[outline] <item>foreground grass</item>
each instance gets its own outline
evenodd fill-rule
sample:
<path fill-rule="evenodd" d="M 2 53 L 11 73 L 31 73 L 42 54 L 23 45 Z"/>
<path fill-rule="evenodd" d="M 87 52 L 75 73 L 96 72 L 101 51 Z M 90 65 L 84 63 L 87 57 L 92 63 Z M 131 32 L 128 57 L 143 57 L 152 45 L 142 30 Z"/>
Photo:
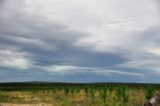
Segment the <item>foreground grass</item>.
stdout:
<path fill-rule="evenodd" d="M 38 104 L 42 103 L 55 106 L 103 106 L 102 100 L 101 100 L 99 96 L 99 92 L 97 91 L 94 98 L 88 97 L 86 95 L 84 91 L 82 89 L 79 93 L 69 94 L 66 96 L 63 91 L 48 91 L 50 92 L 39 91 L 32 93 L 34 92 L 24 91 L 0 91 L 0 103 L 4 103 L 21 104 Z M 142 90 L 128 90 L 127 92 L 129 95 L 129 100 L 127 104 L 129 104 L 129 106 L 142 106 L 145 100 L 144 93 Z M 115 91 L 111 91 L 113 92 L 110 92 L 110 96 L 106 99 L 106 102 L 107 106 L 111 106 L 120 104 L 122 102 L 118 100 L 115 97 Z"/>
<path fill-rule="evenodd" d="M 39 87 L 27 86 L 23 87 L 19 86 L 11 86 L 13 87 L 6 85 L 8 86 L 1 86 L 0 89 L 0 104 L 3 106 L 19 106 L 17 105 L 24 106 L 143 106 L 143 105 L 146 100 L 146 98 L 145 87 L 138 86 L 138 87 L 127 86 L 126 90 L 122 92 L 122 95 L 117 94 L 117 87 L 119 88 L 124 87 L 124 85 L 110 86 L 105 86 L 107 91 L 103 95 L 104 91 L 103 93 L 104 86 L 87 86 L 89 85 L 83 86 L 63 86 L 59 87 L 55 86 L 54 87 L 48 86 L 43 87 L 37 86 Z M 154 93 L 159 92 L 159 87 L 156 87 Z M 125 99 L 124 101 L 125 97 L 127 97 L 126 100 Z M 89 89 L 84 89 L 87 88 Z"/>

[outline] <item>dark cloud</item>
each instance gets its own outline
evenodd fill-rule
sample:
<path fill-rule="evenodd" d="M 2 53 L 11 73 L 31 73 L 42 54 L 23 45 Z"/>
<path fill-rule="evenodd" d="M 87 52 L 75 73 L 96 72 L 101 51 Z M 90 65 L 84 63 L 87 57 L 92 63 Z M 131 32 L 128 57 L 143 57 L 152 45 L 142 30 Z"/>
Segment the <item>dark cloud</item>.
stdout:
<path fill-rule="evenodd" d="M 143 78 L 138 77 L 129 75 L 128 76 L 124 75 L 119 76 L 119 75 L 115 73 L 110 76 L 106 76 L 98 75 L 94 73 L 90 72 L 80 73 L 82 72 L 77 72 L 73 74 L 58 74 L 50 72 L 40 71 L 29 69 L 31 70 L 25 71 L 8 70 L 3 69 L 3 71 L 1 68 L 0 75 L 1 79 L 0 82 L 5 82 L 24 81 L 45 81 L 66 82 L 98 82 L 115 82 L 119 81 L 120 82 L 138 82 L 142 81 Z M 44 77 L 45 75 L 45 79 Z M 122 77 L 124 78 L 121 78 Z"/>
<path fill-rule="evenodd" d="M 147 68 L 147 72 L 145 72 L 144 68 L 136 69 L 138 67 L 125 67 L 119 65 L 127 63 L 133 60 L 141 62 L 143 59 L 143 62 L 147 58 L 150 60 L 158 60 L 159 58 L 147 52 L 144 53 L 144 49 L 140 50 L 142 48 L 148 45 L 153 44 L 159 45 L 160 38 L 159 37 L 159 27 L 150 28 L 136 35 L 135 36 L 132 42 L 129 42 L 125 36 L 124 40 L 118 36 L 121 41 L 125 41 L 130 43 L 123 44 L 124 42 L 121 43 L 115 35 L 111 36 L 111 41 L 104 36 L 99 41 L 99 36 L 92 36 L 92 34 L 87 31 L 75 31 L 71 30 L 69 25 L 61 23 L 57 21 L 48 21 L 46 18 L 34 15 L 26 9 L 26 4 L 23 0 L 18 2 L 1 0 L 0 3 L 1 7 L 0 8 L 0 59 L 4 59 L 0 66 L 0 76 L 1 82 L 10 81 L 31 81 L 35 80 L 58 81 L 64 81 L 87 82 L 114 81 L 119 81 L 140 82 L 145 80 L 142 78 L 137 78 L 136 74 L 137 75 L 146 73 L 148 76 L 150 68 Z M 60 71 L 66 70 L 64 66 L 70 66 L 74 69 L 78 69 L 72 74 L 67 74 L 67 72 L 63 74 L 54 72 L 50 72 L 43 68 L 57 66 Z M 90 37 L 94 39 L 89 39 L 87 43 L 90 41 L 94 46 L 89 47 L 84 43 L 82 47 L 74 45 L 82 38 Z M 109 24 L 109 27 L 118 28 L 114 26 L 117 23 L 130 27 L 129 29 L 134 29 L 129 25 L 123 21 L 115 21 L 116 23 Z M 107 50 L 112 48 L 112 46 L 117 46 L 113 49 L 117 48 L 116 52 L 108 52 Z M 21 63 L 27 68 L 22 69 L 17 67 Z M 99 73 L 101 69 L 106 70 L 113 70 L 110 72 L 104 70 L 105 77 L 102 70 L 100 75 Z M 106 52 L 99 52 L 98 50 L 100 48 Z M 98 39 L 98 41 L 94 43 L 93 41 Z M 16 58 L 20 58 L 22 60 L 16 60 Z M 136 75 L 131 76 L 132 72 Z M 98 51 L 92 51 L 93 49 Z M 132 63 L 131 66 L 135 66 Z M 106 75 L 109 73 L 111 75 Z M 159 81 L 155 79 L 154 81 Z M 13 63 L 9 61 L 13 61 Z M 112 39 L 114 42 L 113 44 Z M 93 24 L 96 25 L 96 23 Z"/>
<path fill-rule="evenodd" d="M 28 16 L 27 14 L 23 13 L 20 12 L 16 17 L 14 13 L 13 16 L 11 16 L 6 18 L 0 17 L 1 18 L 0 23 L 1 23 L 0 30 L 0 44 L 6 46 L 11 46 L 18 48 L 19 51 L 24 51 L 28 53 L 33 56 L 33 59 L 37 64 L 42 65 L 62 64 L 67 65 L 78 65 L 82 66 L 101 67 L 110 67 L 114 64 L 116 64 L 125 61 L 125 59 L 118 54 L 102 53 L 89 53 L 86 51 L 80 50 L 76 48 L 74 48 L 72 43 L 76 41 L 79 37 L 85 36 L 89 33 L 78 32 L 72 31 L 66 31 L 67 27 L 59 24 L 57 23 L 53 23 L 51 24 L 47 22 L 40 21 Z"/>
<path fill-rule="evenodd" d="M 4 0 L 0 0 L 0 5 L 4 5 L 2 4 L 6 1 Z"/>

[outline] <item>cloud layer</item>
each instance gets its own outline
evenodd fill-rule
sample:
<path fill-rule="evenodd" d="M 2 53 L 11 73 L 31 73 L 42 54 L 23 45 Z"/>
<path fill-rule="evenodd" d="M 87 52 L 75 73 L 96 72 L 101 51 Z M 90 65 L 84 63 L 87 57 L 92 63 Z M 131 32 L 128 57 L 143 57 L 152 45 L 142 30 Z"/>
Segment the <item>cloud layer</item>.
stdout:
<path fill-rule="evenodd" d="M 160 41 L 160 27 L 159 0 L 123 0 L 99 0 L 101 1 L 93 0 L 47 0 L 49 1 L 41 0 L 25 0 L 21 1 L 11 0 L 2 0 L 0 3 L 0 57 L 1 61 L 0 64 L 0 81 L 4 82 L 9 81 L 29 81 L 36 80 L 59 81 L 82 82 L 104 82 L 108 81 L 133 82 L 159 82 L 158 76 L 160 75 L 159 65 L 160 61 L 160 47 L 159 49 Z"/>

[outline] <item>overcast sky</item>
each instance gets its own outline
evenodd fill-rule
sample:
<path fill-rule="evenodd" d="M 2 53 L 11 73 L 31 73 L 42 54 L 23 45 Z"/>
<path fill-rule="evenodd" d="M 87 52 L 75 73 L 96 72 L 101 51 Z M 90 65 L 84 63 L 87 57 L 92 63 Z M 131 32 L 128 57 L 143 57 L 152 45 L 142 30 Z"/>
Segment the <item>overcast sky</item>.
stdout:
<path fill-rule="evenodd" d="M 41 81 L 76 82 L 147 82 L 160 83 L 160 13 L 160 4 L 159 0 L 0 0 L 0 82 L 27 81 Z"/>

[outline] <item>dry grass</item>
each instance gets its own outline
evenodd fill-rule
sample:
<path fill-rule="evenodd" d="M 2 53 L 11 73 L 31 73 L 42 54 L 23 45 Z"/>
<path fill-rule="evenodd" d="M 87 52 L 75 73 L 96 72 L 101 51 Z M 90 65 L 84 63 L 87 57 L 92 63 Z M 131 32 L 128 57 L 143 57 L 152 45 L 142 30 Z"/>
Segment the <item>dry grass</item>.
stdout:
<path fill-rule="evenodd" d="M 65 96 L 63 91 L 62 90 L 60 91 L 56 91 L 55 94 L 52 92 L 35 92 L 37 93 L 23 91 L 9 92 L 4 91 L 0 91 L 0 101 L 1 105 L 0 106 L 102 106 L 102 101 L 99 96 L 99 92 L 97 91 L 95 96 L 92 101 L 91 97 L 86 97 L 86 95 L 84 91 L 82 89 L 79 93 L 69 94 L 67 95 L 69 96 Z M 138 90 L 129 90 L 126 92 L 130 95 L 129 96 L 128 106 L 143 106 L 143 104 L 145 101 L 144 91 L 140 89 L 141 90 L 136 89 Z M 106 102 L 108 105 L 106 106 L 112 106 L 117 103 L 117 105 L 115 106 L 118 106 L 118 102 L 122 102 L 115 99 L 116 96 L 115 91 L 111 91 L 113 92 L 110 92 L 110 96 L 107 98 Z"/>

